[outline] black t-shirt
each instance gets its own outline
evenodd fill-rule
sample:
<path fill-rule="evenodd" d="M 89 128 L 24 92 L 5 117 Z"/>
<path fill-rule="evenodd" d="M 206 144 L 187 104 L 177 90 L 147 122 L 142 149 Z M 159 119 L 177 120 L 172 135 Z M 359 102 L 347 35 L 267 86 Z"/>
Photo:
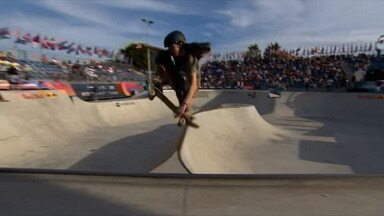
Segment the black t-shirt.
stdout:
<path fill-rule="evenodd" d="M 160 51 L 156 59 L 156 63 L 162 65 L 170 76 L 171 80 L 170 81 L 175 85 L 173 86 L 178 86 L 182 83 L 179 83 L 181 77 L 179 76 L 184 76 L 186 79 L 186 83 L 187 81 L 190 86 L 191 80 L 191 78 L 193 73 L 197 73 L 198 82 L 199 84 L 200 76 L 200 71 L 197 58 L 195 56 L 188 54 L 181 56 L 180 58 L 174 59 L 168 51 Z"/>

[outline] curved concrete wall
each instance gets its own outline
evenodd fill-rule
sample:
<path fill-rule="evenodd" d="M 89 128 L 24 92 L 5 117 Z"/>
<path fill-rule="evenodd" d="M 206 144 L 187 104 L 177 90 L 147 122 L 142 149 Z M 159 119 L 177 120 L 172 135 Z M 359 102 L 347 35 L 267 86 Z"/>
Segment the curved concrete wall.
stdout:
<path fill-rule="evenodd" d="M 283 93 L 281 98 L 268 98 L 266 94 L 262 92 L 251 93 L 247 92 L 228 92 L 224 91 L 211 94 L 202 99 L 201 107 L 209 105 L 211 109 L 223 103 L 240 102 L 252 105 L 251 107 L 228 108 L 214 109 L 196 114 L 197 122 L 202 128 L 198 129 L 188 128 L 180 152 L 183 163 L 193 173 L 245 174 L 292 173 L 298 174 L 321 173 L 335 174 L 339 173 L 384 174 L 384 160 L 381 156 L 384 152 L 382 141 L 384 137 L 382 131 L 384 127 L 384 100 L 368 99 L 364 96 L 373 96 L 369 94 L 345 93 L 311 93 L 289 92 Z M 259 115 L 258 109 L 262 110 L 263 115 Z"/>
<path fill-rule="evenodd" d="M 212 158 L 206 164 L 216 164 L 213 168 L 192 165 L 183 159 L 190 170 L 197 173 L 323 173 L 384 173 L 383 169 L 379 165 L 384 163 L 383 158 L 382 138 L 384 100 L 375 100 L 376 94 L 343 93 L 311 93 L 289 92 L 283 93 L 281 98 L 268 98 L 268 91 L 217 91 L 201 90 L 193 108 L 201 128 L 195 131 L 191 128 L 187 129 L 181 155 L 190 155 L 188 160 L 197 161 L 194 155 L 205 155 Z M 36 91 L 20 92 L 0 92 L 5 101 L 0 103 L 0 167 L 11 167 L 45 168 L 143 173 L 147 173 L 173 157 L 169 166 L 163 166 L 164 172 L 171 171 L 172 163 L 180 163 L 174 153 L 180 146 L 184 130 L 176 126 L 176 121 L 168 108 L 158 100 L 138 99 L 130 100 L 87 102 L 51 91 L 40 92 Z M 189 149 L 192 139 L 198 139 L 208 150 L 203 153 Z M 34 94 L 53 93 L 57 95 L 53 97 L 45 96 L 39 99 L 24 99 Z M 256 161 L 251 161 L 238 152 L 251 152 Z M 225 157 L 219 157 L 215 148 L 226 148 Z M 225 126 L 239 129 L 243 125 L 249 125 L 242 131 L 230 130 L 226 132 Z M 254 107 L 229 108 L 237 104 L 250 104 Z M 232 140 L 232 145 L 226 146 L 216 140 Z M 175 94 L 167 90 L 166 95 L 176 102 Z M 241 169 L 233 164 L 229 163 L 230 159 L 240 164 Z M 224 104 L 229 104 L 226 109 L 217 109 Z M 241 148 L 244 143 L 253 150 Z M 265 146 L 264 150 L 260 152 L 260 146 Z M 196 136 L 192 133 L 202 133 Z M 220 158 L 224 163 L 218 163 Z"/>
<path fill-rule="evenodd" d="M 170 157 L 177 148 L 177 138 L 183 130 L 178 128 L 170 110 L 157 99 L 151 102 L 147 99 L 125 100 L 106 102 L 101 101 L 92 103 L 85 102 L 77 98 L 71 100 L 68 96 L 52 91 L 30 91 L 26 92 L 0 92 L 4 99 L 9 101 L 0 103 L 0 120 L 1 124 L 0 137 L 0 167 L 18 167 L 41 168 L 96 170 L 103 171 L 148 172 Z M 52 97 L 45 96 L 37 99 L 25 99 L 23 95 L 54 93 L 57 95 Z M 168 93 L 172 99 L 176 99 L 172 94 Z"/>

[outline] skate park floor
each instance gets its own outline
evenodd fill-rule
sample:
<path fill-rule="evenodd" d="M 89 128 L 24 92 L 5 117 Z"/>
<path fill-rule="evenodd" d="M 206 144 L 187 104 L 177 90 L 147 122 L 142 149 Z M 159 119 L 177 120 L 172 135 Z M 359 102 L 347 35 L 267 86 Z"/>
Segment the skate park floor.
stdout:
<path fill-rule="evenodd" d="M 373 94 L 363 93 L 291 92 L 283 92 L 281 97 L 271 98 L 266 91 L 225 91 L 202 90 L 196 99 L 193 108 L 200 129 L 188 128 L 178 128 L 171 112 L 158 100 L 150 101 L 146 99 L 86 102 L 76 98 L 70 98 L 58 92 L 53 96 L 36 99 L 26 99 L 25 94 L 37 94 L 33 92 L 0 92 L 6 102 L 1 102 L 0 162 L 3 186 L 1 200 L 5 202 L 6 196 L 11 197 L 2 207 L 10 213 L 29 214 L 34 211 L 45 216 L 61 208 L 59 204 L 39 211 L 38 204 L 52 199 L 60 202 L 70 199 L 79 200 L 86 198 L 88 205 L 83 205 L 82 211 L 117 214 L 152 215 L 231 215 L 235 214 L 252 215 L 275 215 L 290 210 L 291 215 L 329 215 L 341 213 L 350 215 L 364 213 L 368 215 L 382 212 L 383 190 L 382 175 L 384 171 L 383 114 L 384 102 Z M 46 186 L 50 188 L 34 202 L 26 201 L 26 209 L 17 211 L 8 206 L 18 206 L 22 188 L 33 196 Z M 249 200 L 260 190 L 264 192 L 256 200 L 261 202 L 267 193 L 271 200 L 281 200 L 274 205 L 266 201 L 254 206 Z M 153 205 L 148 204 L 149 195 L 160 198 L 162 193 L 167 193 L 170 198 Z M 198 199 L 205 194 L 211 195 L 210 202 Z M 90 210 L 90 204 L 100 203 L 100 208 Z M 52 198 L 58 190 L 64 193 L 63 197 Z M 173 92 L 169 91 L 165 94 L 176 102 Z M 310 207 L 312 202 L 320 202 L 315 210 Z M 364 208 L 353 205 L 354 201 L 363 204 Z M 66 213 L 73 214 L 79 211 L 66 209 Z M 303 202 L 292 209 L 292 202 Z M 125 191 L 125 195 L 118 193 L 120 189 Z M 350 196 L 346 201 L 344 194 Z M 170 202 L 176 203 L 173 208 Z"/>

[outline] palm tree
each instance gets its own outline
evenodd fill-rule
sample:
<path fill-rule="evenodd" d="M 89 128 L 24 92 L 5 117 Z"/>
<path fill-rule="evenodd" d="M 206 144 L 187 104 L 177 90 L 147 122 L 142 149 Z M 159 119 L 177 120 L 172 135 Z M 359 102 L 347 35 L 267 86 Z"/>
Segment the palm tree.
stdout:
<path fill-rule="evenodd" d="M 120 51 L 124 56 L 125 59 L 128 60 L 136 67 L 144 69 L 147 67 L 147 63 L 146 50 L 144 49 L 138 49 L 136 44 L 132 43 L 134 44 L 130 44 L 120 50 Z"/>
<path fill-rule="evenodd" d="M 271 48 L 272 51 L 275 52 L 280 50 L 281 48 L 281 46 L 276 42 L 274 43 L 272 43 L 270 48 Z"/>
<path fill-rule="evenodd" d="M 260 59 L 261 57 L 261 51 L 258 45 L 256 44 L 257 43 L 253 44 L 248 47 L 248 51 L 246 52 L 246 56 L 249 60 L 252 59 Z"/>
<path fill-rule="evenodd" d="M 265 49 L 264 53 L 264 57 L 268 58 L 274 53 L 275 53 L 281 49 L 281 46 L 276 42 L 272 43 L 268 44 L 268 45 Z"/>

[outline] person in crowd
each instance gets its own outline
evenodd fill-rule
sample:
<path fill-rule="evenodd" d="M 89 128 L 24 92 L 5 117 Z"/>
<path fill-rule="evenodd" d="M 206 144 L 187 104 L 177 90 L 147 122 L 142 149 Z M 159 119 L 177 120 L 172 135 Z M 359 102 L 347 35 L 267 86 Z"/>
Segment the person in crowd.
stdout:
<path fill-rule="evenodd" d="M 8 81 L 12 84 L 19 84 L 19 74 L 18 70 L 15 66 L 11 65 L 13 66 L 10 66 L 8 70 L 7 69 Z"/>

